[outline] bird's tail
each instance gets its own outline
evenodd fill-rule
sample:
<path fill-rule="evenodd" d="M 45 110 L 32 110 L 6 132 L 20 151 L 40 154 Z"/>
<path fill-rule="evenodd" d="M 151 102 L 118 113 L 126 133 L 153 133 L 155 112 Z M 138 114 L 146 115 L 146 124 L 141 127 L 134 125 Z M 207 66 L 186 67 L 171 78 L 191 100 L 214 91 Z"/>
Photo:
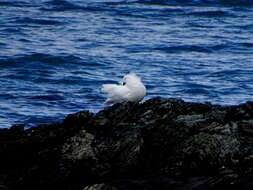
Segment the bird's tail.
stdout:
<path fill-rule="evenodd" d="M 103 85 L 102 86 L 102 87 L 101 91 L 108 94 L 109 97 L 108 97 L 104 103 L 105 105 L 109 105 L 113 103 L 113 102 L 110 97 L 111 97 L 111 94 L 114 90 L 116 86 L 117 88 L 117 85 L 115 84 L 105 84 Z"/>
<path fill-rule="evenodd" d="M 118 86 L 115 84 L 104 84 L 103 86 L 102 84 L 102 88 L 101 91 L 105 93 L 110 94 L 111 91 L 112 93 L 112 90 L 116 87 Z"/>

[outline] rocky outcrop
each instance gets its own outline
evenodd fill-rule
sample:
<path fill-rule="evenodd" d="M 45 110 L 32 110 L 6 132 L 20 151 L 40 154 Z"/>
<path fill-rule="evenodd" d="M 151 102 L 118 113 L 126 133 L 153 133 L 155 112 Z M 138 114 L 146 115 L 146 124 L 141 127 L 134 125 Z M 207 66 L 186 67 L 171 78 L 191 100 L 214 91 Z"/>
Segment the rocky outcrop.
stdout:
<path fill-rule="evenodd" d="M 0 189 L 11 189 L 42 190 L 50 189 L 83 190 L 111 190 L 126 189 L 151 190 L 164 189 L 187 190 L 191 189 L 202 190 L 245 189 L 253 189 L 253 102 L 249 102 L 236 106 L 218 106 L 209 104 L 191 103 L 176 99 L 155 98 L 138 105 L 134 105 L 130 103 L 118 104 L 94 114 L 87 112 L 81 112 L 67 116 L 62 123 L 40 126 L 25 130 L 22 125 L 0 130 Z"/>

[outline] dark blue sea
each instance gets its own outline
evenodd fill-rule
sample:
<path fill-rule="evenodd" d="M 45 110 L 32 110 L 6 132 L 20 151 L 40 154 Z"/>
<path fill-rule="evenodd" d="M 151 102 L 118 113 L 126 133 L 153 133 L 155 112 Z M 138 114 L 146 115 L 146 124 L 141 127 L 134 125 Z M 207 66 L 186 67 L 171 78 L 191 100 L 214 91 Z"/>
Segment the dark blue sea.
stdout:
<path fill-rule="evenodd" d="M 249 100 L 253 100 L 253 0 L 84 0 L 0 0 L 0 129 L 23 123 L 29 128 L 36 125 L 61 121 L 68 114 L 83 110 L 97 112 L 104 108 L 105 95 L 100 92 L 101 84 L 120 81 L 123 76 L 130 72 L 134 72 L 141 77 L 148 90 L 145 100 L 157 96 L 177 98 L 195 102 L 209 102 L 213 104 L 226 105 L 239 104 Z"/>

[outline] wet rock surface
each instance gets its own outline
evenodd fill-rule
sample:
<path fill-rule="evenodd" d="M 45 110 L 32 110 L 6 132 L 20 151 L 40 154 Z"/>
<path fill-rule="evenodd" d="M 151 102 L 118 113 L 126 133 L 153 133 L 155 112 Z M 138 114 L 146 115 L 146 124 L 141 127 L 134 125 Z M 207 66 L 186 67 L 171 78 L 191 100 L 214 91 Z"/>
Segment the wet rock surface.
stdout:
<path fill-rule="evenodd" d="M 39 190 L 50 189 L 83 190 L 104 190 L 129 189 L 144 190 L 167 189 L 184 190 L 195 189 L 199 190 L 230 189 L 253 189 L 253 102 L 249 102 L 236 106 L 218 106 L 209 104 L 191 103 L 176 99 L 153 98 L 142 104 L 135 105 L 128 103 L 115 105 L 99 112 L 95 115 L 85 111 L 74 114 L 68 115 L 62 123 L 40 126 L 25 130 L 23 125 L 12 126 L 13 128 L 0 130 L 0 189 L 14 189 Z"/>

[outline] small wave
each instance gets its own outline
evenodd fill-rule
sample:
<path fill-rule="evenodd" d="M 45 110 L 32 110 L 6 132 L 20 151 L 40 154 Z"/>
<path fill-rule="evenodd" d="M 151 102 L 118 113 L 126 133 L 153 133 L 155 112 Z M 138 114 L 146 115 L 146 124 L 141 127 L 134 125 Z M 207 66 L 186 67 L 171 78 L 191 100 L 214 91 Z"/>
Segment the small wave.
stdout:
<path fill-rule="evenodd" d="M 13 99 L 17 98 L 13 95 L 8 93 L 2 93 L 4 94 L 0 94 L 0 100 L 7 100 Z"/>
<path fill-rule="evenodd" d="M 218 10 L 214 10 L 216 11 L 201 11 L 193 12 L 186 14 L 189 16 L 205 17 L 219 17 L 234 16 L 230 13 L 228 13 L 224 11 Z"/>
<path fill-rule="evenodd" d="M 52 1 L 47 1 L 44 5 L 42 9 L 41 7 L 41 10 L 48 11 L 59 11 L 76 10 L 81 10 L 86 8 L 86 7 L 79 5 L 75 4 L 75 3 L 64 0 L 50 0 Z"/>
<path fill-rule="evenodd" d="M 1 2 L 0 0 L 0 6 L 9 6 L 13 5 L 13 2 Z"/>
<path fill-rule="evenodd" d="M 182 46 L 177 46 L 161 47 L 155 48 L 155 50 L 163 51 L 167 53 L 172 53 L 189 52 L 194 52 L 207 53 L 211 53 L 215 51 L 224 49 L 228 46 L 224 45 L 218 45 L 208 46 L 192 45 L 180 45 Z"/>
<path fill-rule="evenodd" d="M 98 12 L 105 11 L 113 11 L 112 7 L 108 2 L 94 3 L 79 3 L 79 4 L 64 0 L 50 0 L 52 1 L 48 1 L 42 6 L 44 7 L 40 8 L 41 10 L 46 11 L 65 11 L 74 10 Z"/>
<path fill-rule="evenodd" d="M 60 95 L 38 95 L 40 96 L 35 96 L 29 97 L 29 99 L 36 100 L 40 100 L 51 101 L 55 101 L 64 100 L 64 97 Z"/>
<path fill-rule="evenodd" d="M 6 46 L 8 44 L 0 42 L 0 48 Z"/>
<path fill-rule="evenodd" d="M 50 0 L 52 1 L 47 1 L 45 4 L 50 7 L 58 10 L 74 9 L 76 9 L 80 8 L 79 6 L 75 5 L 75 4 L 68 1 L 62 0 Z"/>
<path fill-rule="evenodd" d="M 16 23 L 27 24 L 32 24 L 47 25 L 58 25 L 63 23 L 58 21 L 53 20 L 41 19 L 37 19 L 26 17 L 25 18 L 19 19 L 15 21 Z"/>
<path fill-rule="evenodd" d="M 252 30 L 253 28 L 253 24 L 246 24 L 246 25 L 242 23 L 243 24 L 233 26 L 236 28 L 239 28 L 245 30 Z"/>
<path fill-rule="evenodd" d="M 233 5 L 242 6 L 253 5 L 253 1 L 249 0 L 140 0 L 137 2 L 142 3 L 154 4 L 163 5 Z"/>
<path fill-rule="evenodd" d="M 58 66 L 65 63 L 72 64 L 80 61 L 82 59 L 80 58 L 72 55 L 60 56 L 54 56 L 49 54 L 33 53 L 35 54 L 20 56 L 15 56 L 15 58 L 11 57 L 11 58 L 4 59 L 0 59 L 0 66 L 3 67 L 11 67 L 15 65 L 19 65 L 23 67 L 23 64 L 28 63 L 34 62 L 38 63 L 39 62 L 48 64 L 53 65 L 58 65 Z"/>
<path fill-rule="evenodd" d="M 253 47 L 253 43 L 241 43 L 242 46 L 247 47 Z"/>
<path fill-rule="evenodd" d="M 190 22 L 188 24 L 190 27 L 204 29 L 208 29 L 213 28 L 215 27 L 207 24 L 202 24 L 201 22 L 201 24 Z"/>
<path fill-rule="evenodd" d="M 202 88 L 189 88 L 191 89 L 186 89 L 179 92 L 182 94 L 192 94 L 197 95 L 195 94 L 205 95 L 210 94 L 210 91 Z"/>
<path fill-rule="evenodd" d="M 212 76 L 219 77 L 223 77 L 225 78 L 228 77 L 226 78 L 230 77 L 239 76 L 244 74 L 251 75 L 252 73 L 252 72 L 250 69 L 249 71 L 242 69 L 226 69 L 218 71 L 212 73 Z"/>
<path fill-rule="evenodd" d="M 22 31 L 22 29 L 18 28 L 16 26 L 12 28 L 8 27 L 10 28 L 5 28 L 1 30 L 1 32 L 6 33 L 13 33 L 25 35 Z"/>
<path fill-rule="evenodd" d="M 27 2 L 21 1 L 0 1 L 0 8 L 1 6 L 16 7 L 28 7 L 35 6 Z"/>

